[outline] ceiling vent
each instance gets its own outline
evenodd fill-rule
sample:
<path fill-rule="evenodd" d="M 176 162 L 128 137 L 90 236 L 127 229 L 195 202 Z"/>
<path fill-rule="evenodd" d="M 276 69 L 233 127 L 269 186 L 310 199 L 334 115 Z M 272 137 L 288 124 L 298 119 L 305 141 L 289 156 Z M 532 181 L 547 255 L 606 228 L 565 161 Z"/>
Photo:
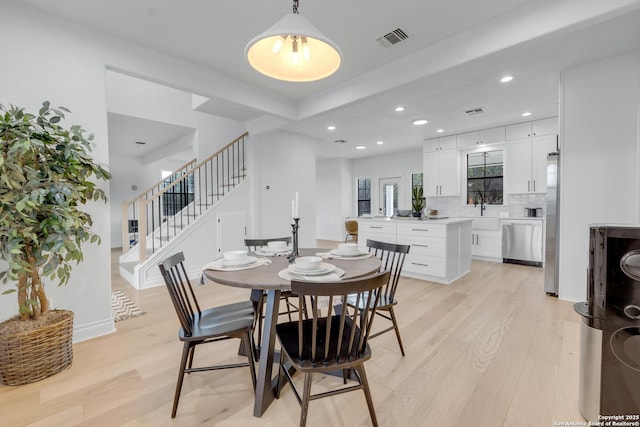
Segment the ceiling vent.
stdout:
<path fill-rule="evenodd" d="M 476 108 L 465 111 L 465 114 L 468 116 L 473 116 L 479 114 L 485 113 L 486 111 L 483 107 L 480 107 Z"/>
<path fill-rule="evenodd" d="M 388 48 L 401 42 L 405 40 L 409 37 L 404 30 L 398 28 L 377 39 L 377 42 L 383 46 Z"/>
<path fill-rule="evenodd" d="M 339 144 L 343 144 L 347 142 L 347 141 L 343 139 L 340 139 L 333 141 L 334 143 Z"/>

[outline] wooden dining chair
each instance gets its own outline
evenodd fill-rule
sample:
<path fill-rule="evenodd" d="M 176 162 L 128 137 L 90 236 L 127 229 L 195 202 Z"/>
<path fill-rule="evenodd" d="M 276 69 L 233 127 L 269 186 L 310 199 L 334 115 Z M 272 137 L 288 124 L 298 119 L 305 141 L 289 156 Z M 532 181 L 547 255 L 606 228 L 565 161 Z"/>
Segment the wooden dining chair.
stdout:
<path fill-rule="evenodd" d="M 355 241 L 357 242 L 358 236 L 358 222 L 354 220 L 349 220 L 345 221 L 345 228 L 347 233 L 345 238 L 345 242 L 347 242 L 348 238 L 350 237 Z"/>
<path fill-rule="evenodd" d="M 257 323 L 257 349 L 260 346 L 262 333 L 262 322 L 264 315 L 263 311 L 266 292 L 262 290 L 252 290 L 250 298 L 254 305 Z M 290 245 L 292 237 L 288 236 L 289 237 L 273 238 L 251 239 L 245 239 L 245 245 L 250 252 L 254 252 L 263 246 L 267 246 L 269 242 L 282 241 Z M 287 315 L 289 320 L 292 321 L 292 314 L 300 312 L 297 306 L 291 302 L 289 298 L 291 295 L 290 291 L 285 290 L 281 292 L 280 300 L 285 302 L 285 310 L 279 312 L 279 315 Z"/>
<path fill-rule="evenodd" d="M 232 338 L 240 338 L 245 348 L 253 348 L 254 310 L 250 300 L 202 310 L 199 304 L 192 286 L 189 280 L 183 263 L 185 257 L 181 251 L 169 257 L 160 263 L 159 267 L 178 317 L 181 327 L 178 334 L 179 338 L 183 343 L 183 349 L 175 392 L 171 417 L 175 418 L 185 373 L 197 372 L 248 366 L 250 370 L 252 383 L 255 391 L 256 378 L 253 352 L 247 351 L 247 363 L 240 363 L 192 368 L 196 345 L 211 343 Z"/>
<path fill-rule="evenodd" d="M 362 278 L 338 281 L 323 282 L 291 281 L 292 293 L 298 297 L 300 305 L 307 296 L 311 301 L 310 318 L 276 325 L 276 333 L 281 345 L 280 365 L 276 398 L 279 397 L 286 378 L 291 385 L 301 407 L 300 426 L 306 425 L 309 402 L 316 399 L 357 390 L 363 390 L 373 425 L 377 426 L 375 411 L 363 363 L 371 358 L 371 351 L 368 342 L 371 326 L 381 295 L 380 289 L 388 282 L 389 272 L 386 271 Z M 355 382 L 339 388 L 311 395 L 312 375 L 316 373 L 342 372 L 345 383 L 353 370 Z M 301 393 L 295 385 L 292 370 L 304 373 L 304 386 Z M 347 310 L 347 298 L 355 298 L 356 305 Z"/>
<path fill-rule="evenodd" d="M 372 335 L 370 337 L 371 339 L 394 329 L 402 355 L 405 356 L 405 354 L 395 313 L 394 308 L 398 303 L 395 296 L 404 262 L 406 255 L 410 249 L 410 245 L 395 244 L 367 239 L 366 245 L 371 253 L 381 260 L 380 271 L 387 271 L 390 273 L 388 281 L 381 290 L 381 296 L 379 305 L 376 312 L 377 315 L 391 321 L 393 325 Z"/>

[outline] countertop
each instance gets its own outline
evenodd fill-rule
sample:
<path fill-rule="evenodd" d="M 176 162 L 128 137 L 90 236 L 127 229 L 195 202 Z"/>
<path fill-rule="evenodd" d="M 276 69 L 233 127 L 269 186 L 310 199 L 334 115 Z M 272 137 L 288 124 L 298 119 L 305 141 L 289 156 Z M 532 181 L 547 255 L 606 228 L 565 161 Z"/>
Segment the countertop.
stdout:
<path fill-rule="evenodd" d="M 410 222 L 419 223 L 448 224 L 452 224 L 464 222 L 471 221 L 471 218 L 456 217 L 426 218 L 420 219 L 413 217 L 393 217 L 389 218 L 385 217 L 358 217 L 353 220 L 362 221 L 381 221 L 395 223 L 403 223 Z"/>

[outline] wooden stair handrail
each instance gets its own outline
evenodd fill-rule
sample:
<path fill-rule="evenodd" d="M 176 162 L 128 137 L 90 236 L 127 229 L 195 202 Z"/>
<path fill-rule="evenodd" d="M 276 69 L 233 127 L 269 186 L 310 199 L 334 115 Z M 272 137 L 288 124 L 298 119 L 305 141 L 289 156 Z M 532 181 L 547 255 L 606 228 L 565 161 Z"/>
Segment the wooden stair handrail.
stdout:
<path fill-rule="evenodd" d="M 140 193 L 141 195 L 127 202 L 126 201 L 127 205 L 131 205 L 132 204 L 148 193 L 150 192 L 155 188 L 160 186 L 166 179 L 166 178 L 160 180 L 154 184 L 146 190 Z M 193 159 L 177 168 L 176 168 L 174 172 L 176 172 L 184 169 L 191 164 L 194 164 L 197 160 L 197 158 L 193 158 Z M 193 169 L 193 167 L 192 166 L 189 170 Z"/>
<path fill-rule="evenodd" d="M 241 140 L 247 136 L 248 136 L 248 132 L 243 133 L 243 134 L 232 141 L 190 169 L 190 173 L 192 173 L 200 168 L 207 162 L 217 156 L 225 150 Z M 148 199 L 144 199 L 140 197 L 134 200 L 142 201 L 147 204 L 151 203 L 156 199 L 179 183 L 186 179 L 189 174 L 184 174 L 179 178 L 174 181 L 169 185 L 165 187 L 160 191 Z"/>

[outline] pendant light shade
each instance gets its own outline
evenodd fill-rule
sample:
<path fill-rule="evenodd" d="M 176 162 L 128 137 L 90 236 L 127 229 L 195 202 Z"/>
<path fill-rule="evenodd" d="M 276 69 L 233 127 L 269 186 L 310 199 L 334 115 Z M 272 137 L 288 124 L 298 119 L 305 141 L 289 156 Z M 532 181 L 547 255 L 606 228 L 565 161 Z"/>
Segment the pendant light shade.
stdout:
<path fill-rule="evenodd" d="M 279 21 L 262 33 L 250 40 L 245 49 L 245 54 L 251 66 L 261 73 L 269 77 L 280 80 L 296 82 L 307 82 L 323 79 L 333 74 L 340 66 L 342 55 L 340 48 L 323 34 L 305 18 L 296 12 L 298 0 L 294 0 L 294 12 L 285 16 Z"/>

